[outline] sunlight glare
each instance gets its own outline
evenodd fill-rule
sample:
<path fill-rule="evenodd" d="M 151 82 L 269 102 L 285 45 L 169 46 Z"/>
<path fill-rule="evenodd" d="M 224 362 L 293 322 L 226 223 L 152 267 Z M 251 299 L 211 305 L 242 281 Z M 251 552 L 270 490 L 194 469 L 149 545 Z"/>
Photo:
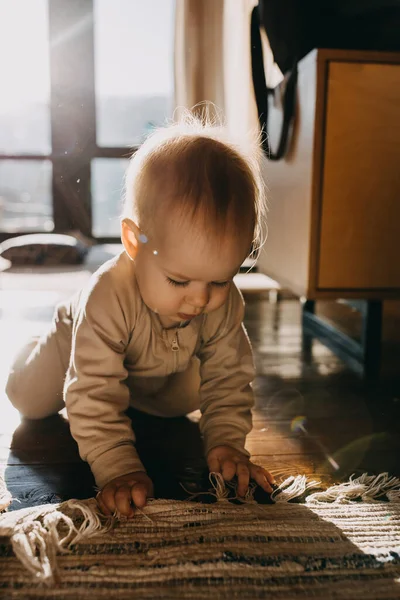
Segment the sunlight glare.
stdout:
<path fill-rule="evenodd" d="M 0 0 L 0 79 L 2 83 L 0 98 L 0 114 L 19 109 L 36 102 L 47 102 L 49 97 L 50 82 L 49 67 L 49 54 L 48 50 L 49 40 L 47 8 L 48 0 Z"/>

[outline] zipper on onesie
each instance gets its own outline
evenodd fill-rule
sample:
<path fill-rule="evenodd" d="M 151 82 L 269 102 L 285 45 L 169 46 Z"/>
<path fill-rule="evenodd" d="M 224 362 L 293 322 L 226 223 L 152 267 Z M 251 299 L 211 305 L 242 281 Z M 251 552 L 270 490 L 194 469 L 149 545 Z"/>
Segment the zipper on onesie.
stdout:
<path fill-rule="evenodd" d="M 173 369 L 174 373 L 177 369 L 178 365 L 178 353 L 180 349 L 178 341 L 178 332 L 176 332 L 172 340 L 171 344 L 171 348 L 173 352 Z"/>
<path fill-rule="evenodd" d="M 178 334 L 176 333 L 172 340 L 171 344 L 171 348 L 173 352 L 179 351 L 180 347 L 179 349 L 178 338 Z"/>

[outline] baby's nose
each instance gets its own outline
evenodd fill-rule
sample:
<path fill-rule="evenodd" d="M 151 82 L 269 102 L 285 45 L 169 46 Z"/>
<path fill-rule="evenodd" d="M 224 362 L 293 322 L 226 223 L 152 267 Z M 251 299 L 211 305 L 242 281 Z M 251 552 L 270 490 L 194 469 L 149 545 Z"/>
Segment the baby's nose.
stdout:
<path fill-rule="evenodd" d="M 210 294 L 209 290 L 207 285 L 207 287 L 201 288 L 197 290 L 187 299 L 191 306 L 198 308 L 204 308 L 208 304 L 209 300 Z"/>

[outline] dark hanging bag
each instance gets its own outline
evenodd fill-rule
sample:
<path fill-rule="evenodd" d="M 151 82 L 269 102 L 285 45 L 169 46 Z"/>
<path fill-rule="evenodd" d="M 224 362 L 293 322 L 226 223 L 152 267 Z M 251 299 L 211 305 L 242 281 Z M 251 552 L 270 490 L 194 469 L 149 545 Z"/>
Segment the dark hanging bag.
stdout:
<path fill-rule="evenodd" d="M 292 120 L 294 115 L 297 83 L 298 62 L 314 48 L 325 48 L 394 51 L 400 51 L 400 0 L 259 0 L 258 6 L 254 7 L 251 17 L 251 48 L 252 76 L 264 151 L 270 160 L 280 160 L 287 151 Z M 286 82 L 283 99 L 283 122 L 277 150 L 273 151 L 270 147 L 268 135 L 268 107 L 269 97 L 275 91 L 266 85 L 260 27 L 264 28 L 276 63 L 286 78 Z"/>

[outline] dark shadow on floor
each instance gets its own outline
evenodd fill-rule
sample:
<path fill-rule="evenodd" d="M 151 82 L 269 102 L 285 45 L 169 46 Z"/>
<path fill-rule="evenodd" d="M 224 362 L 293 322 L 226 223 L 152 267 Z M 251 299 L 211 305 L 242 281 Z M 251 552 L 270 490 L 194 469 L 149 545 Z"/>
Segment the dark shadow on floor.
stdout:
<path fill-rule="evenodd" d="M 6 485 L 14 499 L 10 509 L 15 510 L 23 507 L 73 498 L 81 499 L 93 496 L 95 492 L 95 482 L 88 465 L 80 459 L 77 445 L 70 433 L 68 421 L 61 415 L 55 415 L 46 419 L 33 421 L 24 419 L 14 432 L 5 473 Z M 203 454 L 202 441 L 198 424 L 185 417 L 165 419 L 144 414 L 130 408 L 128 413 L 132 421 L 136 437 L 136 445 L 139 455 L 155 485 L 155 495 L 159 498 L 183 499 L 189 497 L 184 488 L 191 493 L 208 489 L 208 470 Z"/>

